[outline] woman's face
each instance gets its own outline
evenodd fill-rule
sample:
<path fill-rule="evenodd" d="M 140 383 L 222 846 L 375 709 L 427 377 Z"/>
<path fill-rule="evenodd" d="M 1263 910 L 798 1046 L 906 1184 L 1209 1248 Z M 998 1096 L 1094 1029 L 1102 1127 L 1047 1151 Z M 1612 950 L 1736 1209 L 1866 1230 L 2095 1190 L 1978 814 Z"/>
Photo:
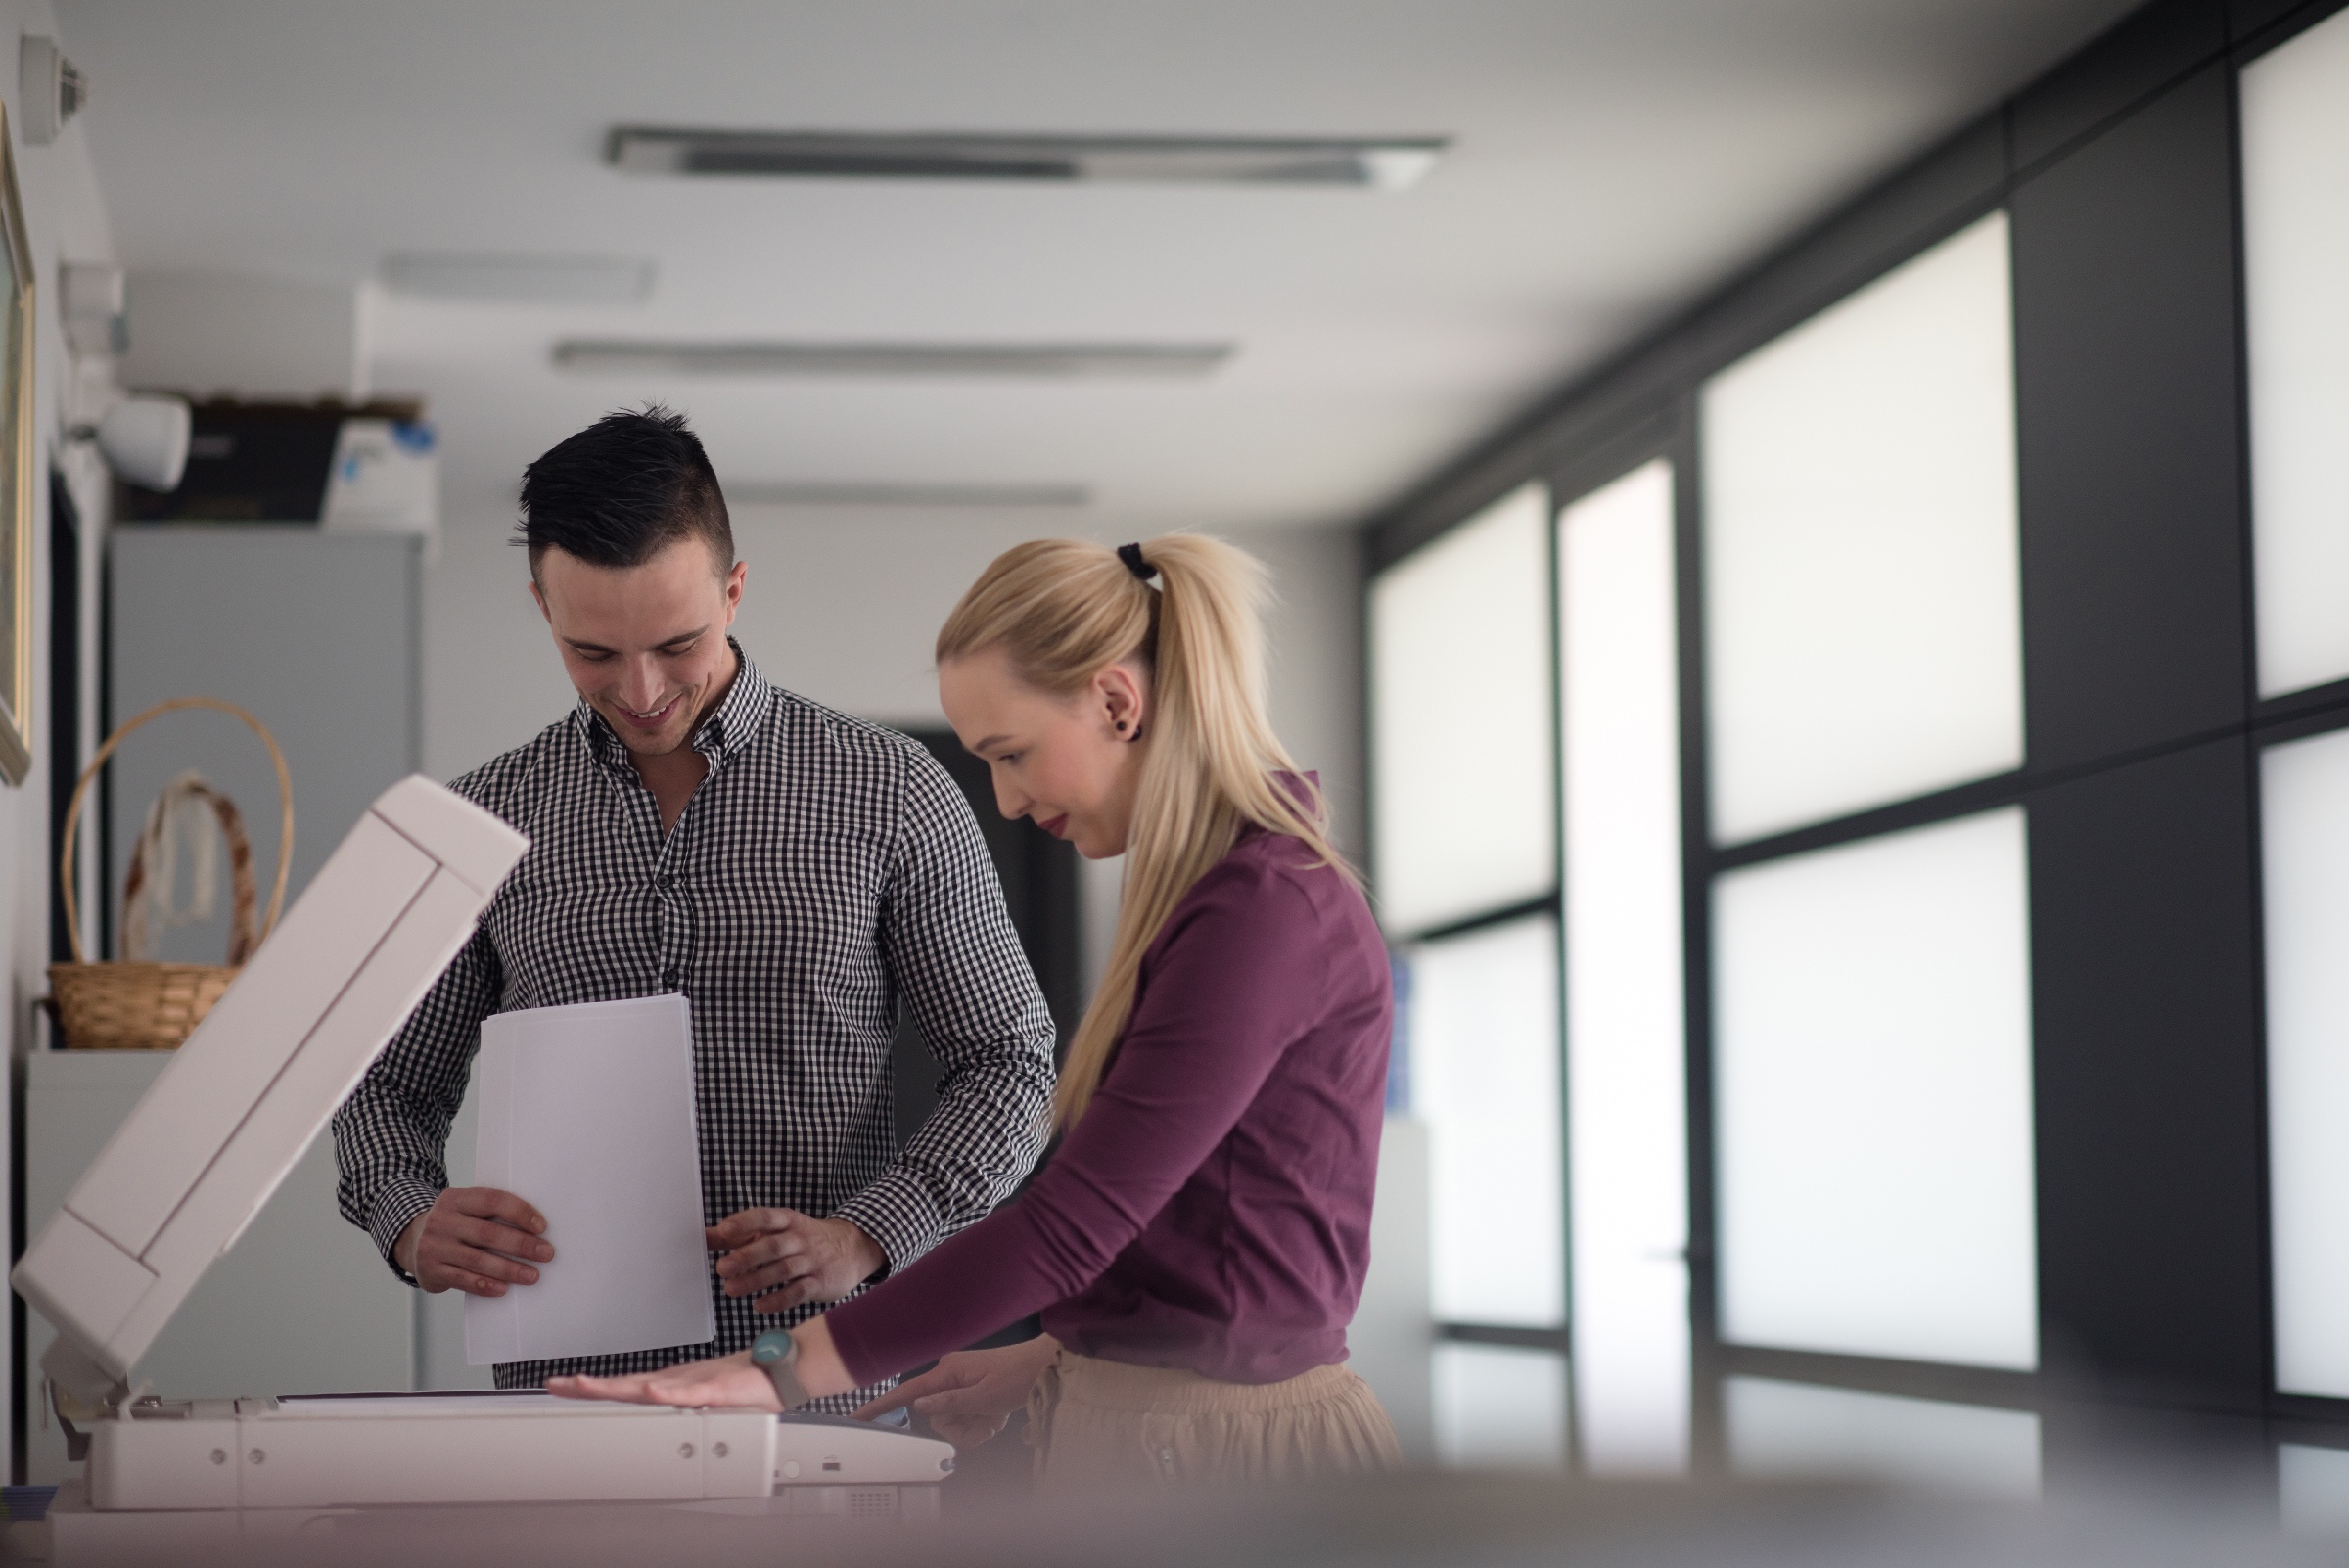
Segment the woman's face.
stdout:
<path fill-rule="evenodd" d="M 1086 858 L 1108 858 L 1126 851 L 1144 747 L 1137 742 L 1145 716 L 1146 684 L 1132 667 L 1113 664 L 1073 696 L 1059 697 L 1039 691 L 1017 677 L 999 645 L 940 666 L 940 698 L 949 722 L 966 749 L 990 765 L 999 810 L 1007 817 L 1029 817 L 1045 830 L 1072 843 Z"/>

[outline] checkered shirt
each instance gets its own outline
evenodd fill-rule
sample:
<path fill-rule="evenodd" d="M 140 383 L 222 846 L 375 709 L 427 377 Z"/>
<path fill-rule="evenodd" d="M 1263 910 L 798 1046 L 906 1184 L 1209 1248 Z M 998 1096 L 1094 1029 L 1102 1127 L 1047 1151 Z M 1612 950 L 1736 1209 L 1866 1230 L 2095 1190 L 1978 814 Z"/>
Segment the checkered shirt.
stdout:
<path fill-rule="evenodd" d="M 483 915 L 478 931 L 334 1119 L 341 1211 L 385 1252 L 448 1183 L 443 1151 L 487 1014 L 681 991 L 691 1002 L 706 1219 L 766 1205 L 851 1220 L 880 1246 L 893 1272 L 1003 1200 L 1036 1162 L 1052 1080 L 1053 1022 L 1008 917 L 999 884 L 963 794 L 919 743 L 770 686 L 745 657 L 732 688 L 692 739 L 711 768 L 665 839 L 656 803 L 616 735 L 587 705 L 451 786 L 530 837 L 532 847 Z M 555 1374 L 630 1372 L 743 1349 L 761 1330 L 802 1320 L 821 1308 L 764 1316 L 718 1291 L 714 1272 L 715 1342 L 586 1359 L 499 1364 L 498 1387 L 533 1387 Z M 900 1151 L 895 1148 L 889 1051 L 901 1000 L 943 1068 L 938 1109 Z M 818 1403 L 817 1408 L 852 1409 L 862 1394 Z"/>

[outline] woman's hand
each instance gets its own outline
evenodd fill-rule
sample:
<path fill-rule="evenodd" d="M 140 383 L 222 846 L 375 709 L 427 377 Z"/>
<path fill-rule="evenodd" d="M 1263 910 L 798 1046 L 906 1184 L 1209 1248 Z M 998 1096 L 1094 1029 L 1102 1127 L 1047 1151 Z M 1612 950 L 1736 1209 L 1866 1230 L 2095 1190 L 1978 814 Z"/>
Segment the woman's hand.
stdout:
<path fill-rule="evenodd" d="M 948 1354 L 933 1370 L 908 1380 L 855 1411 L 856 1418 L 870 1420 L 890 1410 L 908 1407 L 924 1417 L 937 1432 L 959 1449 L 973 1448 L 1001 1432 L 1011 1414 L 1024 1407 L 1038 1375 L 1056 1358 L 1059 1343 L 1048 1335 L 1011 1346 Z"/>
<path fill-rule="evenodd" d="M 608 1377 L 567 1376 L 549 1378 L 546 1389 L 558 1397 L 671 1406 L 742 1407 L 780 1411 L 782 1407 L 768 1371 L 753 1362 L 747 1350 L 730 1356 L 671 1366 L 650 1372 Z M 791 1330 L 799 1351 L 793 1369 L 810 1400 L 850 1392 L 855 1386 L 820 1315 Z"/>
<path fill-rule="evenodd" d="M 686 1407 L 747 1407 L 778 1412 L 782 1407 L 766 1370 L 753 1363 L 748 1350 L 730 1356 L 670 1366 L 650 1372 L 608 1377 L 563 1376 L 548 1379 L 547 1391 L 564 1398 Z"/>

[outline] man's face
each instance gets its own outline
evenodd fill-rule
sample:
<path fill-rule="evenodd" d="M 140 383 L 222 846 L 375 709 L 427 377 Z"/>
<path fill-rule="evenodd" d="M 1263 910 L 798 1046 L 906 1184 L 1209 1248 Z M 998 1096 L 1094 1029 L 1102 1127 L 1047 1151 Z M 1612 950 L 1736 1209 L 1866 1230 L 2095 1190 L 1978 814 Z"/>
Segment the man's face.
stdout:
<path fill-rule="evenodd" d="M 747 565 L 738 562 L 721 575 L 706 541 L 691 536 L 672 543 L 639 566 L 620 570 L 593 565 L 553 546 L 543 552 L 531 592 L 554 633 L 572 683 L 634 755 L 665 756 L 688 744 L 698 722 L 724 693 L 737 664 L 726 639 L 743 592 Z"/>

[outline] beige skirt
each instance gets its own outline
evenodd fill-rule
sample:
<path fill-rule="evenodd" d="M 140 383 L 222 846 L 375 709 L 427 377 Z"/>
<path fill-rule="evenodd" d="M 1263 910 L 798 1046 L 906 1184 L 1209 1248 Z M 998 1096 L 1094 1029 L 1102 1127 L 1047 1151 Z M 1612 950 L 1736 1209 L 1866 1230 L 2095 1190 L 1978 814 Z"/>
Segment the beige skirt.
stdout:
<path fill-rule="evenodd" d="M 1287 1483 L 1393 1471 L 1404 1462 L 1395 1429 L 1367 1383 L 1343 1364 L 1319 1367 L 1278 1383 L 1254 1385 L 1216 1381 L 1187 1370 L 1142 1367 L 1086 1357 L 1063 1349 L 1031 1393 L 1027 1441 L 1036 1449 L 1038 1487 L 1055 1492 L 1090 1492 L 1137 1485 Z"/>

